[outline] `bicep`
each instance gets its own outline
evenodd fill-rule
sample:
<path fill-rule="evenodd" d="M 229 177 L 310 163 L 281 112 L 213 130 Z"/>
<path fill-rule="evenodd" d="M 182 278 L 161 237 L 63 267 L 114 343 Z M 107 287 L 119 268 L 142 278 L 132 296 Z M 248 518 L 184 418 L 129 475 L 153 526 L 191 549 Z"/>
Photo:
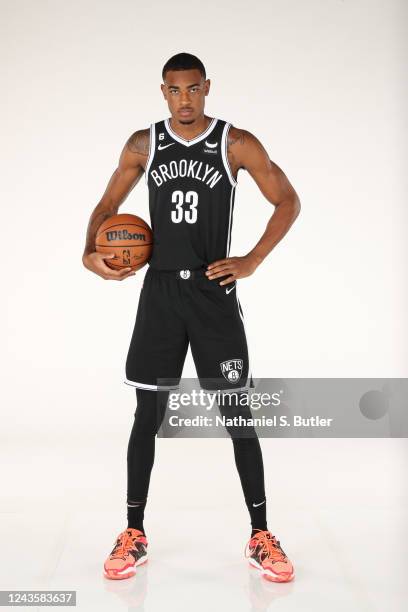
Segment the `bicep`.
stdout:
<path fill-rule="evenodd" d="M 115 207 L 119 206 L 125 199 L 139 181 L 144 172 L 143 157 L 129 149 L 127 142 L 121 153 L 118 166 L 111 176 L 102 199 L 107 201 Z"/>
<path fill-rule="evenodd" d="M 241 152 L 242 160 L 242 167 L 247 170 L 256 183 L 263 194 L 269 201 L 277 204 L 294 194 L 294 190 L 283 170 L 275 163 L 271 160 L 265 148 L 259 140 L 253 135 L 246 131 L 245 142 Z"/>

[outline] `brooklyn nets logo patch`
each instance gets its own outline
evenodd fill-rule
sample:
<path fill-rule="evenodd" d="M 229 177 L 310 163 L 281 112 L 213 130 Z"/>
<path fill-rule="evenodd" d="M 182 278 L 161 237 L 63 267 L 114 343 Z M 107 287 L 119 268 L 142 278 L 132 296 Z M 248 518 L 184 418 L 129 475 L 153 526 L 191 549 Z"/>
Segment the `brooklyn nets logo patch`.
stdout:
<path fill-rule="evenodd" d="M 220 363 L 221 371 L 225 379 L 231 383 L 238 382 L 240 380 L 243 368 L 243 359 L 232 359 Z"/>

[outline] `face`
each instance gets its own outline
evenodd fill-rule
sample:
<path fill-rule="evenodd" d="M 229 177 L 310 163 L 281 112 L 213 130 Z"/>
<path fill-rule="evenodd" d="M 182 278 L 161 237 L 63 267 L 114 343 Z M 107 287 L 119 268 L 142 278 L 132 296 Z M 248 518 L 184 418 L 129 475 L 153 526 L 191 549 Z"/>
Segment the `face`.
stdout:
<path fill-rule="evenodd" d="M 208 94 L 210 86 L 210 79 L 204 80 L 199 70 L 193 68 L 192 70 L 172 71 L 168 71 L 165 76 L 164 84 L 161 85 L 161 89 L 166 100 L 172 117 L 182 124 L 190 124 L 203 115 L 205 103 L 205 98 Z"/>

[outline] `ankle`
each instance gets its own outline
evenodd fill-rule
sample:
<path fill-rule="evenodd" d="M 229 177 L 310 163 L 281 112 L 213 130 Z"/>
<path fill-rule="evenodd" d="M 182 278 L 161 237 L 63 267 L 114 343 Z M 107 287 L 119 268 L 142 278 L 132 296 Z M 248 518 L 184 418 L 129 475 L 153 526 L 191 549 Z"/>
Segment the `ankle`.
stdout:
<path fill-rule="evenodd" d="M 251 536 L 249 537 L 253 538 L 252 537 L 260 532 L 260 530 L 265 531 L 267 531 L 268 530 L 266 525 L 261 527 L 255 528 L 253 528 L 251 532 Z"/>
<path fill-rule="evenodd" d="M 138 524 L 128 523 L 127 528 L 128 529 L 135 529 L 141 531 L 145 536 L 145 531 L 143 525 Z"/>

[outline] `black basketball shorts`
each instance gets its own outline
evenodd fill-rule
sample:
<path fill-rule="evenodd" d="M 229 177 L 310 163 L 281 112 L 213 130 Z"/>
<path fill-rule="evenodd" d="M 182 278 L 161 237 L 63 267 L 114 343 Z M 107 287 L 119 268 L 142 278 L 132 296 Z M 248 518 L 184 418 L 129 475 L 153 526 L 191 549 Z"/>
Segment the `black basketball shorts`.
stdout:
<path fill-rule="evenodd" d="M 160 390 L 177 389 L 181 378 L 187 350 L 190 345 L 201 389 L 209 391 L 245 390 L 252 386 L 252 381 L 242 309 L 238 299 L 236 282 L 220 286 L 221 277 L 210 281 L 205 275 L 205 267 L 197 270 L 160 271 L 149 267 L 146 273 L 139 300 L 135 323 L 126 361 L 126 384 L 146 390 Z"/>

